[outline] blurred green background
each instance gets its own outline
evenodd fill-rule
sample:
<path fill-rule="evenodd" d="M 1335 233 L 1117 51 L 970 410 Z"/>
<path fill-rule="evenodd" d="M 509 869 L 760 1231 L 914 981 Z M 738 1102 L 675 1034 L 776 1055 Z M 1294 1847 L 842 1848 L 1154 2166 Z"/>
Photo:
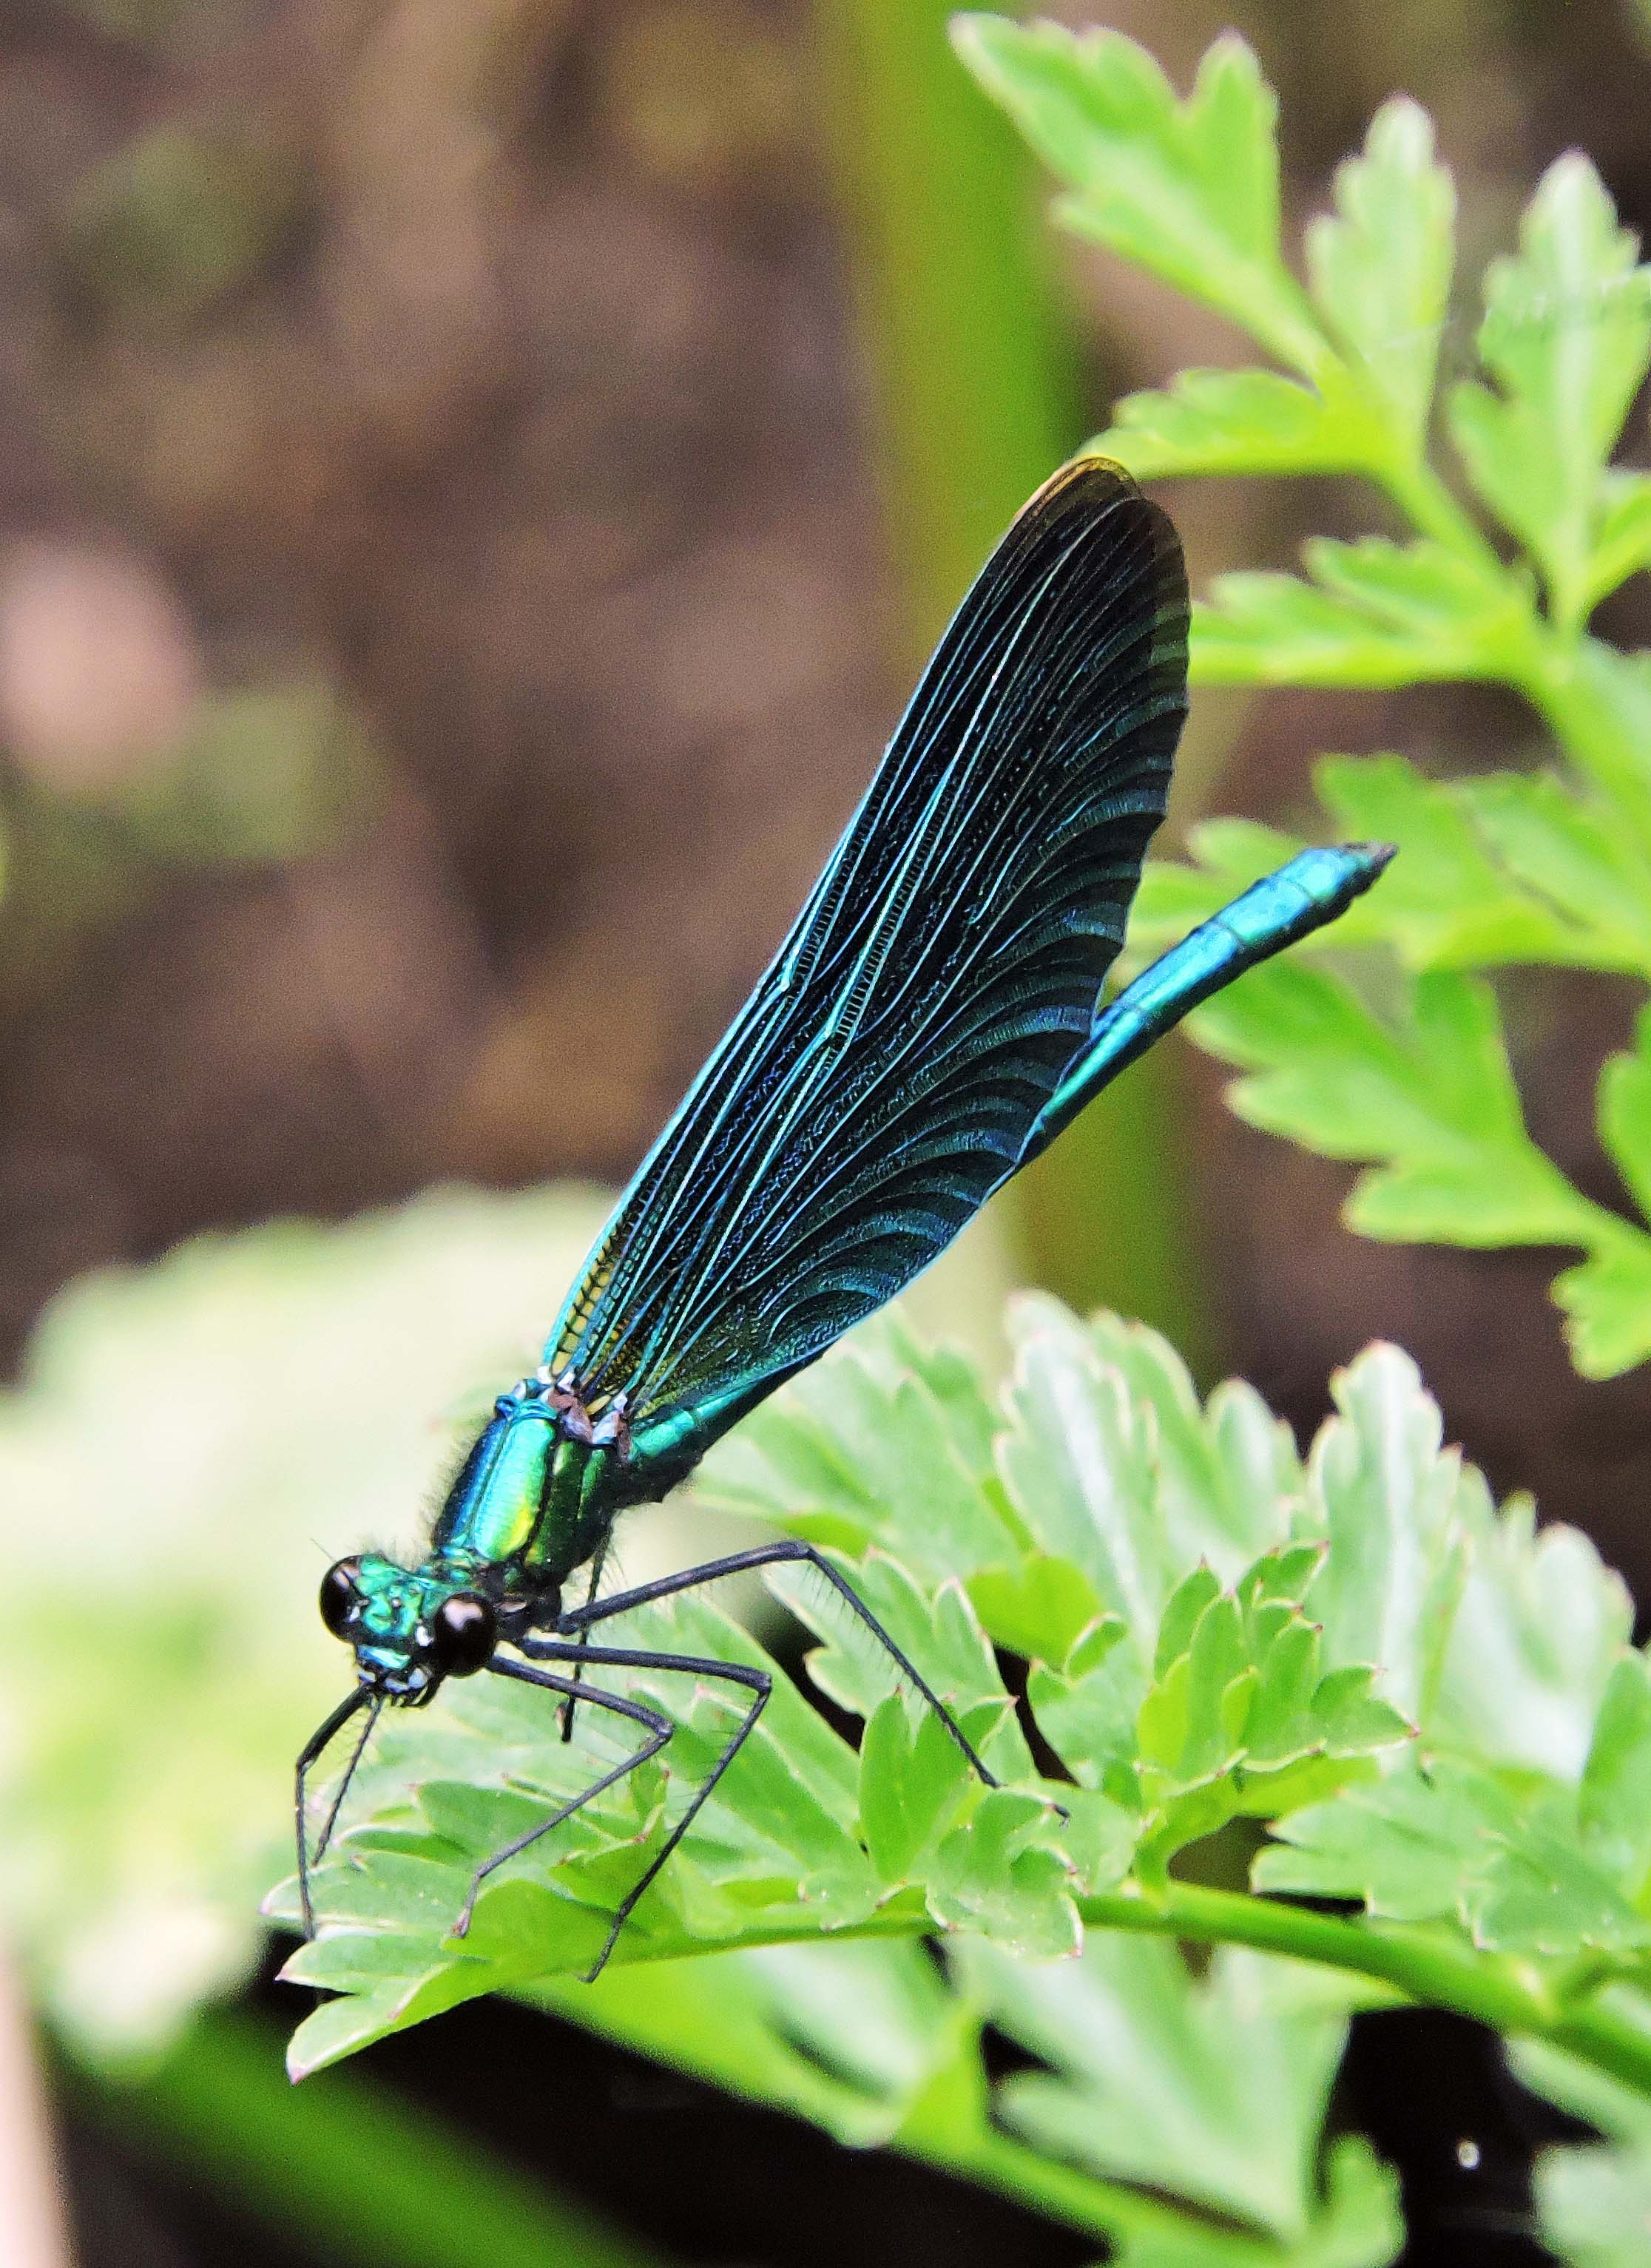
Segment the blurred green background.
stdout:
<path fill-rule="evenodd" d="M 188 1237 L 294 1217 L 339 1222 L 450 1182 L 504 1193 L 626 1173 L 773 946 L 859 792 L 927 644 L 1015 505 L 1130 387 L 1236 355 L 1219 322 L 1044 229 L 1033 173 L 954 60 L 930 0 L 9 0 L 0 44 L 0 1337 L 14 1366 L 48 1300 L 86 1271 L 152 1260 Z M 450 1197 L 332 1236 L 284 1229 L 70 1293 L 0 1418 L 8 1544 L 45 1669 L 0 1721 L 15 1911 L 52 1908 L 56 1937 L 17 1951 L 55 2034 L 53 2094 L 84 2263 L 475 2257 L 485 2193 L 534 2257 L 630 2259 L 628 2228 L 683 2258 L 828 2262 L 899 2232 L 902 2260 L 1065 2259 L 1065 2240 L 907 2170 L 858 2167 L 850 2207 L 827 2148 L 511 2012 L 478 2012 L 406 2055 L 286 2103 L 277 2092 L 272 1995 L 136 2078 L 93 2077 L 71 2050 L 77 1998 L 170 2011 L 248 1962 L 263 1839 L 219 1858 L 218 1892 L 181 1929 L 166 1845 L 225 1830 L 208 1793 L 245 1764 L 244 1815 L 264 1817 L 328 1667 L 310 1608 L 310 1553 L 416 1518 L 446 1418 L 549 1318 L 597 1200 Z M 1226 1119 L 1210 1064 L 1176 1049 L 1138 1072 L 978 1233 L 932 1307 L 988 1345 L 1001 1287 L 1030 1277 L 1163 1324 L 1207 1377 L 1241 1368 L 1308 1428 L 1330 1367 L 1379 1332 L 1411 1346 L 1479 1461 L 1594 1530 L 1643 1594 L 1651 1386 L 1574 1381 L 1533 1258 L 1353 1244 L 1336 1224 L 1345 1175 Z M 1246 33 L 1283 99 L 1287 207 L 1308 210 L 1379 100 L 1400 86 L 1429 105 L 1462 191 L 1469 276 L 1554 153 L 1585 143 L 1630 224 L 1651 222 L 1651 61 L 1633 11 L 1610 0 L 1410 0 L 1355 11 L 1332 0 L 1127 0 L 1102 18 L 1148 43 L 1178 82 L 1225 23 Z M 1440 688 L 1401 696 L 1202 696 L 1187 738 L 1171 830 L 1211 806 L 1286 820 L 1306 810 L 1308 760 L 1331 747 L 1515 759 L 1531 728 L 1493 696 Z M 1521 1068 L 1537 1133 L 1584 1186 L 1610 1187 L 1588 1123 L 1591 1066 L 1619 1035 L 1610 986 L 1552 980 L 1520 1004 Z M 1194 571 L 1287 562 L 1300 532 L 1354 524 L 1334 486 L 1201 482 L 1172 497 Z M 207 1689 L 158 1695 L 125 1558 L 155 1539 L 152 1609 L 209 1629 L 226 1580 L 239 1587 L 200 1747 L 144 1739 Z M 15 2007 L 0 2067 L 0 2208 L 41 2191 Z M 56 1791 L 101 1752 L 133 1848 L 59 1832 Z M 413 2235 L 351 2220 L 350 2166 L 369 2153 L 431 2200 Z M 768 2164 L 732 2220 L 703 2195 L 708 2154 Z M 550 2150 L 540 2058 L 584 2103 Z M 468 2115 L 486 2121 L 501 2163 L 440 2156 Z M 256 1486 L 221 1462 L 258 1405 Z M 291 1721 L 233 1713 L 290 1672 Z M 283 1416 L 327 1391 L 329 1425 L 295 1445 Z M 48 2223 L 19 2268 L 63 2257 Z"/>

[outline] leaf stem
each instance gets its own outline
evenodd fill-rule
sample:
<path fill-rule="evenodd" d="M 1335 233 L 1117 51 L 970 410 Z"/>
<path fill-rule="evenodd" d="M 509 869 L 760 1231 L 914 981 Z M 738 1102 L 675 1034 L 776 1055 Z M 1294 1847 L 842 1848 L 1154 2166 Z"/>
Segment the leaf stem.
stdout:
<path fill-rule="evenodd" d="M 1173 1935 L 1205 1944 L 1237 1943 L 1378 1979 L 1412 2001 L 1452 2010 L 1503 2032 L 1541 2038 L 1563 2048 L 1651 2099 L 1651 2035 L 1606 2007 L 1566 2009 L 1534 1969 L 1502 1958 L 1459 1949 L 1427 1931 L 1328 1914 L 1276 1899 L 1172 1881 L 1154 1897 L 1108 1895 L 1079 1902 L 1085 1925 Z"/>
<path fill-rule="evenodd" d="M 1080 1898 L 1078 1907 L 1086 1926 L 1173 1936 L 1204 1944 L 1236 1944 L 1367 1977 L 1409 2001 L 1452 2010 L 1504 2033 L 1536 2037 L 1560 2046 L 1651 2100 L 1651 2032 L 1601 2003 L 1575 2007 L 1531 1965 L 1460 1947 L 1426 1927 L 1375 1924 L 1356 1917 L 1326 1913 L 1286 1900 L 1171 1881 L 1152 1893 L 1117 1893 Z M 829 1933 L 831 1940 L 923 1933 L 921 1917 L 883 1913 Z M 798 1941 L 799 1931 L 755 1931 L 733 1943 L 700 1950 L 743 1950 L 762 1945 Z M 662 1946 L 640 1958 L 677 1959 L 688 1948 Z M 1006 2158 L 981 2180 L 1010 2180 L 1010 2161 Z M 1028 2165 L 1044 2162 L 1028 2153 Z"/>
<path fill-rule="evenodd" d="M 1566 636 L 1555 630 L 1531 644 L 1528 666 L 1513 681 L 1530 703 L 1578 767 L 1632 813 L 1644 818 L 1651 806 L 1651 773 L 1632 711 L 1645 705 L 1645 692 L 1633 679 L 1633 659 L 1585 634 Z"/>
<path fill-rule="evenodd" d="M 900 2152 L 1033 2207 L 1050 2219 L 1113 2242 L 1128 2236 L 1185 2242 L 1191 2216 L 1138 2191 L 1046 2157 L 1009 2134 L 983 2122 L 961 2145 L 921 2132 L 896 2135 L 892 2146 Z"/>
<path fill-rule="evenodd" d="M 1496 563 L 1496 554 L 1481 528 L 1456 498 L 1436 471 L 1424 460 L 1395 455 L 1370 469 L 1373 476 L 1423 534 L 1480 563 Z"/>

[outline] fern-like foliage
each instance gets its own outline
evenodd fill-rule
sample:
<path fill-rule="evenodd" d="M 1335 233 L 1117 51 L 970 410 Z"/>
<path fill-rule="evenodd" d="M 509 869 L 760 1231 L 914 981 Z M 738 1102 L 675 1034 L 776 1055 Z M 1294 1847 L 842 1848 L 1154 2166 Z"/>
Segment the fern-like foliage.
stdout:
<path fill-rule="evenodd" d="M 774 1587 L 815 1636 L 810 1679 L 866 1727 L 857 1752 L 780 1676 L 771 1709 L 593 1988 L 579 1983 L 617 1902 L 737 1719 L 715 1690 L 651 1669 L 625 1684 L 682 1727 L 664 1757 L 521 1857 L 484 1891 L 466 1939 L 451 1933 L 474 1867 L 620 1756 L 594 1711 L 566 1747 L 543 1697 L 484 1679 L 385 1726 L 357 1815 L 315 1886 L 324 1926 L 286 1973 L 335 1994 L 299 2028 L 292 2067 L 302 2073 L 481 1992 L 512 1992 L 860 2140 L 884 2140 L 1019 2191 L 1154 2261 L 1380 2264 L 1401 2242 L 1389 2178 L 1357 2138 L 1329 2145 L 1323 2122 L 1349 2013 L 1373 1997 L 1438 1999 L 1651 2088 L 1651 1664 L 1630 1646 L 1627 1594 L 1574 1531 L 1537 1531 L 1528 1503 L 1496 1508 L 1480 1475 L 1442 1445 L 1440 1418 L 1405 1356 L 1378 1346 L 1335 1381 L 1338 1412 L 1305 1457 L 1251 1389 L 1228 1383 L 1202 1405 L 1168 1345 L 1146 1330 L 1028 1298 L 1013 1312 L 1013 1373 L 995 1397 L 959 1355 L 919 1347 L 895 1319 L 869 1328 L 785 1391 L 716 1452 L 700 1493 L 723 1508 L 759 1514 L 830 1550 L 969 1727 L 1006 1786 L 986 1793 L 818 1579 L 781 1570 Z M 761 1647 L 714 1603 L 693 1598 L 627 1618 L 636 1643 L 764 1661 Z M 1020 2039 L 1047 2069 L 992 2086 L 981 2057 L 984 2022 Z M 1227 1948 L 1201 1978 L 1173 1947 L 1178 1935 Z M 937 1933 L 949 1950 L 944 1981 L 917 1949 Z M 1019 1708 L 1002 1680 L 1009 1660 L 1028 1665 Z"/>
<path fill-rule="evenodd" d="M 1436 782 L 1400 755 L 1325 760 L 1319 789 L 1338 831 L 1396 840 L 1404 855 L 1335 937 L 1389 946 L 1404 972 L 1396 1007 L 1382 1014 L 1323 966 L 1293 961 L 1259 971 L 1193 1020 L 1196 1037 L 1243 1070 L 1232 1100 L 1247 1118 L 1324 1153 L 1365 1164 L 1347 1217 L 1367 1235 L 1473 1246 L 1573 1246 L 1583 1256 L 1554 1285 L 1578 1368 L 1604 1378 L 1651 1356 L 1651 1025 L 1600 1074 L 1598 1132 L 1624 1185 L 1621 1211 L 1592 1202 L 1537 1148 L 1526 1130 L 1488 970 L 1544 962 L 1651 980 L 1651 652 L 1620 651 L 1587 628 L 1599 601 L 1651 563 L 1651 475 L 1611 461 L 1651 357 L 1651 276 L 1588 159 L 1572 152 L 1548 170 L 1522 217 L 1516 246 L 1484 275 L 1476 374 L 1439 387 L 1439 346 L 1453 295 L 1455 192 L 1423 109 L 1402 97 L 1384 105 L 1305 234 L 1299 274 L 1281 243 L 1275 99 L 1247 45 L 1228 34 L 1205 55 L 1190 95 L 1180 100 L 1149 54 L 1125 36 L 968 16 L 954 26 L 959 53 L 1063 184 L 1058 220 L 1222 313 L 1260 346 L 1268 366 L 1183 372 L 1166 390 L 1128 397 L 1098 444 L 1143 476 L 1332 473 L 1362 477 L 1411 533 L 1306 545 L 1301 574 L 1235 572 L 1219 577 L 1193 619 L 1193 678 L 1203 684 L 1391 688 L 1440 679 L 1498 683 L 1522 696 L 1558 744 L 1551 767 Z M 1150 869 L 1137 911 L 1137 944 L 1163 943 L 1295 846 L 1270 828 L 1212 821 L 1192 836 L 1193 865 Z"/>
<path fill-rule="evenodd" d="M 808 1674 L 865 1725 L 856 1749 L 788 1683 L 595 1988 L 575 1977 L 728 1719 L 685 1677 L 636 1674 L 680 1726 L 655 1775 L 520 1859 L 483 1897 L 469 1940 L 449 1934 L 473 1865 L 610 1755 L 593 1710 L 564 1749 L 547 1698 L 476 1679 L 383 1725 L 321 1885 L 324 1933 L 291 1970 L 338 1993 L 299 2027 L 292 2066 L 307 2070 L 475 1994 L 502 1990 L 860 2145 L 884 2144 L 1013 2196 L 1150 2268 L 1380 2268 L 1403 2243 L 1393 2179 L 1360 2137 L 1331 2132 L 1327 2112 L 1351 2014 L 1404 1998 L 1469 2011 L 1515 2039 L 1529 2076 L 1609 2139 L 1544 2167 L 1544 2228 L 1567 2258 L 1633 2257 L 1651 2145 L 1651 1685 L 1625 1591 L 1582 1536 L 1493 1501 L 1401 1353 L 1375 1348 L 1336 1381 L 1337 1414 L 1306 1455 L 1250 1388 L 1229 1383 L 1200 1403 L 1176 1358 L 1149 1332 L 1028 1300 L 1013 1316 L 1014 1368 L 1000 1389 L 888 1317 L 783 1392 L 718 1450 L 702 1498 L 781 1523 L 838 1554 L 985 1743 L 1008 1786 L 984 1796 L 820 1586 L 787 1592 L 819 1640 Z M 33 1604 L 0 1660 L 0 1909 L 36 2007 L 70 2058 L 130 2073 L 258 1960 L 251 1885 L 281 1869 L 292 1750 L 339 1689 L 339 1653 L 312 1612 L 316 1572 L 354 1539 L 403 1525 L 439 1447 L 427 1413 L 464 1403 L 510 1359 L 593 1226 L 590 1199 L 441 1196 L 342 1229 L 283 1226 L 211 1240 L 73 1287 L 41 1329 L 22 1384 L 0 1394 L 0 1469 L 14 1580 Z M 756 1643 L 704 1599 L 631 1631 L 761 1659 Z M 987 2026 L 1022 2045 L 1032 2067 L 997 2079 L 981 2045 Z M 193 2069 L 212 2027 L 173 2051 Z M 280 2162 L 277 2127 L 246 2143 Z"/>

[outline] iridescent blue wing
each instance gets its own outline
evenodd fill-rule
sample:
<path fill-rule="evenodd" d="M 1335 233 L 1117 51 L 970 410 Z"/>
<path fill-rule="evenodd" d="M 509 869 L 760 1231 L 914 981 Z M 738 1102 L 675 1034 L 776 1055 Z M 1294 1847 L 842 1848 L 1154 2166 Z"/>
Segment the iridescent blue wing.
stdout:
<path fill-rule="evenodd" d="M 1014 1165 L 1033 1124 L 1089 1032 L 1103 976 L 1119 948 L 1148 837 L 1161 816 L 1185 704 L 1187 593 L 1180 547 L 1169 521 L 1117 466 L 1091 457 L 1063 469 L 1026 506 L 978 577 L 940 643 L 873 779 L 791 933 L 626 1191 L 557 1321 L 546 1359 L 598 1411 L 623 1392 L 638 1446 L 706 1439 L 896 1293 L 947 1244 Z"/>

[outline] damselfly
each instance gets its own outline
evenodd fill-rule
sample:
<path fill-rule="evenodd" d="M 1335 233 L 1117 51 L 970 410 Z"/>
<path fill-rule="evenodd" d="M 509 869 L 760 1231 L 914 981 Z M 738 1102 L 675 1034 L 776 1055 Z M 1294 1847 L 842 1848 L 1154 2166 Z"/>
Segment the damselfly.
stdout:
<path fill-rule="evenodd" d="M 299 1858 L 305 1926 L 313 1931 L 306 1782 L 329 1741 L 356 1712 L 428 1704 L 446 1678 L 490 1671 L 556 1695 L 568 1734 L 576 1700 L 634 1726 L 635 1749 L 480 1867 L 455 1927 L 462 1933 L 486 1877 L 666 1747 L 674 1727 L 659 1710 L 594 1681 L 605 1670 L 682 1668 L 741 1695 L 741 1721 L 615 1911 L 592 1977 L 759 1719 L 770 1675 L 750 1664 L 596 1643 L 591 1634 L 626 1611 L 746 1569 L 810 1561 L 932 1707 L 983 1782 L 992 1779 L 962 1727 L 835 1564 L 806 1542 L 776 1541 L 602 1597 L 597 1586 L 617 1514 L 662 1497 L 762 1399 L 894 1296 L 1119 1072 L 1191 1009 L 1253 965 L 1332 919 L 1374 881 L 1390 854 L 1383 845 L 1306 850 L 1249 889 L 1103 1004 L 1149 837 L 1161 816 L 1186 702 L 1188 602 L 1181 548 L 1170 522 L 1118 467 L 1089 456 L 1061 470 L 1026 506 L 981 572 L 940 644 L 871 784 L 789 935 L 617 1204 L 556 1319 L 540 1369 L 500 1395 L 442 1506 L 424 1558 L 410 1569 L 369 1553 L 335 1564 L 321 1588 L 325 1624 L 354 1649 L 357 1684 L 306 1744 L 297 1767 Z M 588 1570 L 581 1603 L 564 1605 L 565 1587 Z"/>

